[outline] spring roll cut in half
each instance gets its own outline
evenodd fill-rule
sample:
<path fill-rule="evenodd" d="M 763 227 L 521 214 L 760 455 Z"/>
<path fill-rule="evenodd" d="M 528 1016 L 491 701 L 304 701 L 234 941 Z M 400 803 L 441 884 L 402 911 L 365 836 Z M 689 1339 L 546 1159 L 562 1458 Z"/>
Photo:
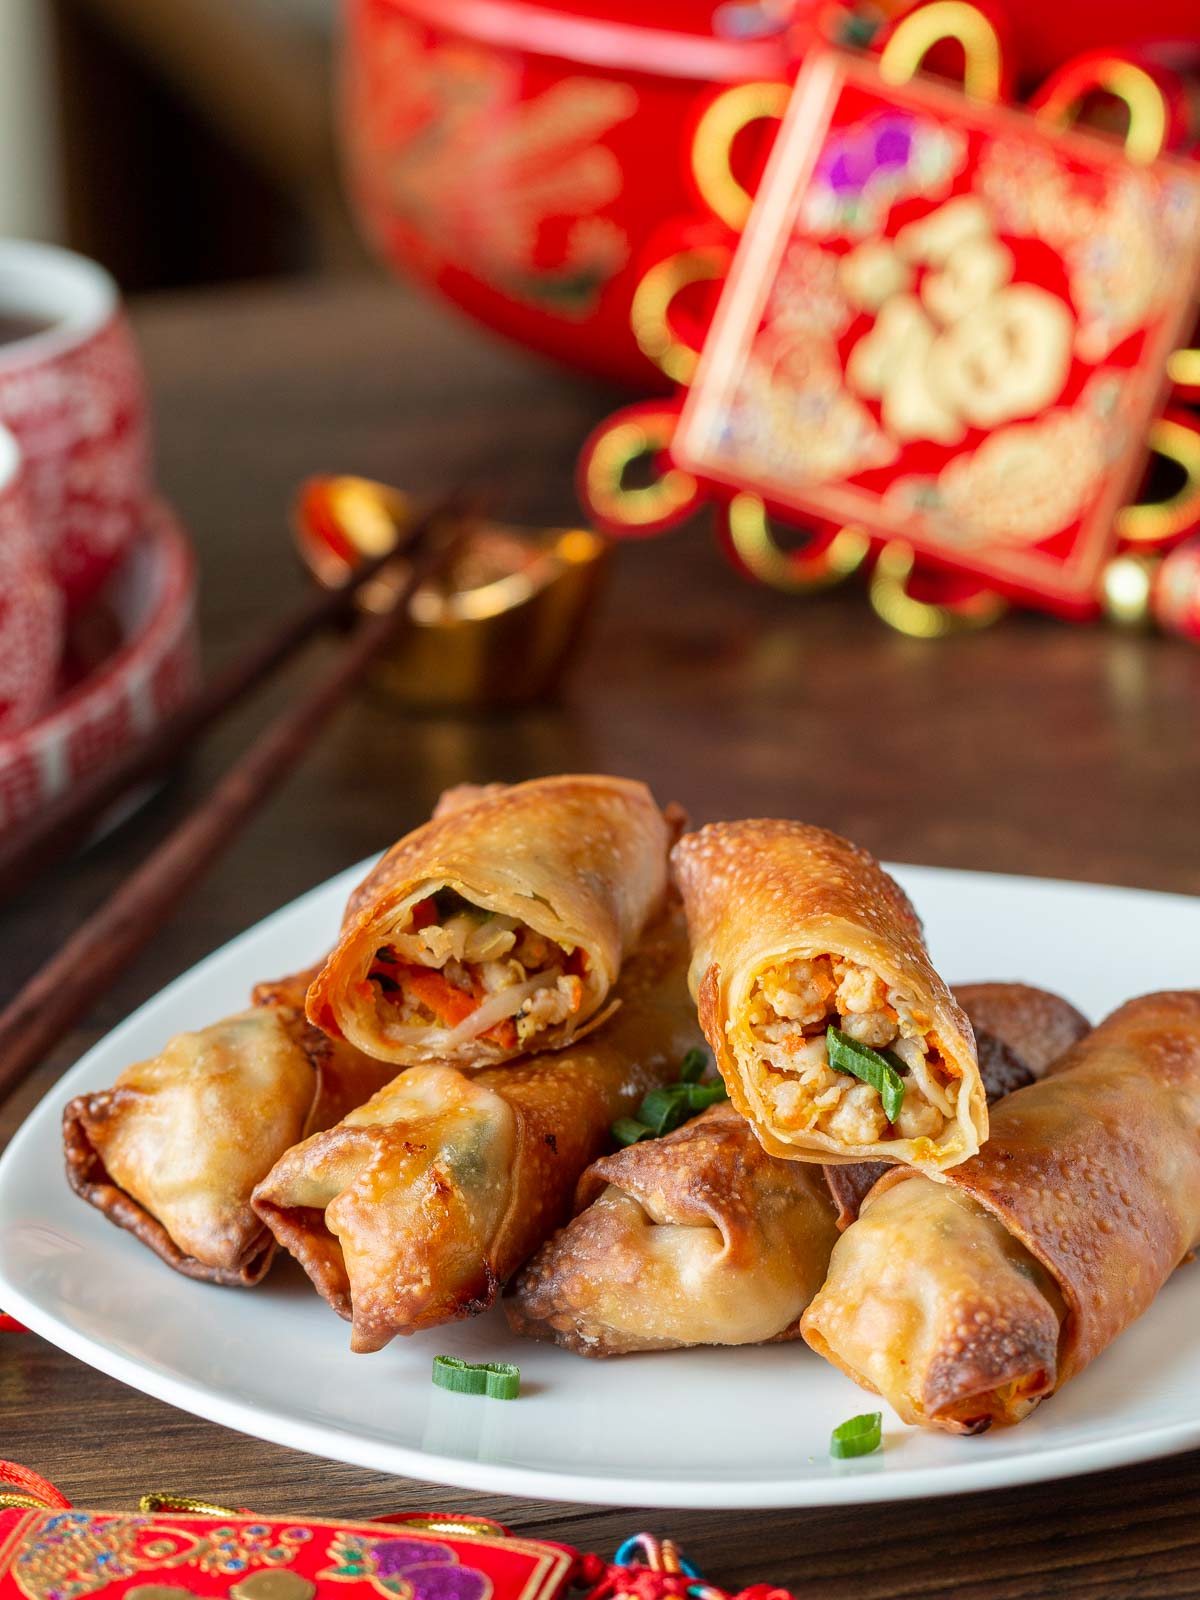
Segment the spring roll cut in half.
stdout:
<path fill-rule="evenodd" d="M 596 1357 L 692 1345 L 731 1345 L 800 1338 L 800 1316 L 824 1281 L 839 1228 L 854 1219 L 860 1199 L 887 1168 L 871 1163 L 827 1167 L 767 1156 L 746 1120 L 728 1103 L 716 1106 L 666 1137 L 633 1145 L 592 1164 L 577 1188 L 577 1216 L 542 1247 L 514 1281 L 505 1303 L 511 1325 L 520 1333 L 557 1342 L 576 1353 Z M 1089 1025 L 1068 1001 L 1018 983 L 960 987 L 955 994 L 973 1021 L 985 1021 L 991 1031 L 978 1033 L 988 1099 L 997 1099 L 1021 1084 L 1034 1081 Z"/>
<path fill-rule="evenodd" d="M 1040 1401 L 1082 1370 L 1149 1306 L 1163 1284 L 1200 1236 L 1200 991 L 1145 996 L 1122 1007 L 1072 1048 L 1043 1081 L 1019 1091 L 996 1106 L 990 1140 L 981 1153 L 937 1182 L 906 1172 L 891 1172 L 870 1192 L 859 1217 L 835 1246 L 826 1283 L 802 1319 L 808 1343 L 866 1387 L 883 1395 L 905 1421 L 961 1434 L 1019 1421 Z"/>
<path fill-rule="evenodd" d="M 68 1180 L 75 1191 L 184 1275 L 237 1287 L 259 1282 L 271 1264 L 276 1242 L 250 1207 L 251 1192 L 285 1150 L 316 1128 L 333 1123 L 383 1084 L 393 1069 L 321 1034 L 286 997 L 303 998 L 303 984 L 286 980 L 259 987 L 263 1003 L 201 1030 L 174 1037 L 157 1057 L 127 1068 L 113 1088 L 73 1098 L 64 1111 L 64 1142 Z"/>
<path fill-rule="evenodd" d="M 642 783 L 604 776 L 562 776 L 518 784 L 451 791 L 432 820 L 394 845 L 352 896 L 338 944 L 309 991 L 308 1016 L 333 1037 L 345 1038 L 366 1052 L 405 1066 L 434 1061 L 477 1068 L 530 1051 L 559 1048 L 597 1018 L 608 1002 L 623 962 L 666 901 L 668 849 L 679 827 L 673 813 L 664 815 Z"/>
<path fill-rule="evenodd" d="M 989 1106 L 1044 1076 L 1053 1063 L 1090 1029 L 1089 1021 L 1067 1000 L 1049 991 L 1016 982 L 988 982 L 954 986 L 954 996 L 972 1024 L 976 1042 L 979 1068 Z M 889 1168 L 889 1163 L 867 1162 L 825 1166 L 826 1184 L 839 1208 L 838 1225 L 842 1231 L 854 1220 L 867 1193 Z"/>
<path fill-rule="evenodd" d="M 701 1038 L 686 983 L 687 948 L 682 916 L 673 910 L 654 926 L 628 962 L 614 992 L 621 1004 L 605 1024 L 562 1050 L 471 1074 L 441 1063 L 411 1068 L 332 1129 L 289 1149 L 254 1193 L 254 1208 L 278 1240 L 296 1257 L 333 1308 L 352 1323 L 352 1349 L 371 1352 L 399 1335 L 486 1309 L 504 1282 L 568 1215 L 579 1175 L 609 1144 L 611 1123 L 633 1111 L 648 1091 L 677 1077 L 681 1059 Z"/>
<path fill-rule="evenodd" d="M 693 954 L 690 978 L 705 1032 L 734 1103 L 751 1122 L 767 1152 L 787 1158 L 838 1162 L 878 1159 L 938 1173 L 970 1157 L 987 1137 L 987 1107 L 970 1023 L 927 958 L 920 922 L 900 887 L 867 853 L 825 830 L 790 821 L 754 820 L 711 825 L 680 840 L 672 855 L 687 911 Z"/>

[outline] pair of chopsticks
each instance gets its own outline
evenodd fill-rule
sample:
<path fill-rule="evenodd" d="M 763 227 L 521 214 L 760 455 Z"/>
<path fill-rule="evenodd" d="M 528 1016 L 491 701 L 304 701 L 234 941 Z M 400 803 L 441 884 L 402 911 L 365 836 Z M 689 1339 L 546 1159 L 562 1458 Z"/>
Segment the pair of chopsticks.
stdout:
<path fill-rule="evenodd" d="M 145 945 L 195 881 L 312 744 L 318 731 L 372 664 L 409 626 L 409 602 L 418 588 L 449 565 L 479 507 L 460 494 L 441 501 L 416 520 L 401 547 L 357 568 L 344 586 L 305 603 L 278 630 L 212 681 L 141 749 L 43 814 L 36 827 L 0 850 L 0 895 L 83 837 L 114 801 L 167 768 L 198 736 L 288 660 L 318 629 L 352 612 L 356 593 L 386 567 L 402 568 L 389 609 L 363 617 L 323 674 L 271 722 L 201 803 L 41 967 L 0 1014 L 0 1099 L 19 1083 Z"/>

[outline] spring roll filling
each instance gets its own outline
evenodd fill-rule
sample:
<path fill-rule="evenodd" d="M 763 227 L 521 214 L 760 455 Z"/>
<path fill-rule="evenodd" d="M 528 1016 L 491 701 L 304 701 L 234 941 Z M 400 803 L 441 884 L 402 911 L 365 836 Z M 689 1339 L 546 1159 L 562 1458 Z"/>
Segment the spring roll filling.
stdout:
<path fill-rule="evenodd" d="M 937 1140 L 954 1116 L 958 1076 L 904 996 L 873 971 L 836 954 L 777 962 L 756 975 L 747 1010 L 750 1064 L 761 1096 L 780 1128 L 793 1132 L 818 1131 L 847 1144 L 874 1144 L 889 1138 Z M 826 1039 L 830 1024 L 875 1051 L 886 1050 L 896 1058 L 906 1093 L 894 1124 L 889 1121 L 878 1089 L 830 1066 Z"/>
<path fill-rule="evenodd" d="M 484 1038 L 507 1050 L 530 1047 L 537 1036 L 577 1014 L 582 1006 L 588 961 L 583 949 L 553 941 L 517 918 L 476 906 L 452 890 L 442 890 L 417 902 L 410 910 L 406 924 L 375 951 L 363 988 L 373 1001 L 382 1032 L 393 1044 L 452 1048 L 472 1038 Z"/>

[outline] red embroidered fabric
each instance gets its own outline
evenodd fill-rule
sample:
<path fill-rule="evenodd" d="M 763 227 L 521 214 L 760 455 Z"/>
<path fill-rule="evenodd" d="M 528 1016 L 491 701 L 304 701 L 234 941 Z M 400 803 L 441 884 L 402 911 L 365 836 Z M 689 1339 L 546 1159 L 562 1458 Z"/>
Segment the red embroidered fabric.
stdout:
<path fill-rule="evenodd" d="M 683 1569 L 673 1547 L 643 1535 L 637 1542 L 652 1564 L 617 1565 L 558 1544 L 514 1536 L 499 1523 L 460 1514 L 399 1513 L 370 1522 L 256 1517 L 177 1497 L 148 1495 L 143 1503 L 161 1508 L 136 1514 L 76 1510 L 49 1481 L 16 1464 L 0 1462 L 0 1600 L 235 1600 L 485 1600 L 561 1600 L 569 1589 L 586 1591 L 587 1600 L 727 1600 L 725 1593 Z M 733 1600 L 793 1600 L 786 1591 L 758 1584 Z"/>

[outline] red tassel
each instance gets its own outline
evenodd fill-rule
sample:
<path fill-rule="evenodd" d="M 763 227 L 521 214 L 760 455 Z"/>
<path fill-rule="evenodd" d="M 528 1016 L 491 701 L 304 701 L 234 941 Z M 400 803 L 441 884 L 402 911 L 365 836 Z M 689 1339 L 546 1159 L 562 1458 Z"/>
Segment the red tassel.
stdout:
<path fill-rule="evenodd" d="M 53 1485 L 44 1478 L 28 1469 L 8 1461 L 0 1460 L 0 1484 L 40 1501 L 50 1509 L 62 1510 L 71 1508 L 71 1502 Z"/>

